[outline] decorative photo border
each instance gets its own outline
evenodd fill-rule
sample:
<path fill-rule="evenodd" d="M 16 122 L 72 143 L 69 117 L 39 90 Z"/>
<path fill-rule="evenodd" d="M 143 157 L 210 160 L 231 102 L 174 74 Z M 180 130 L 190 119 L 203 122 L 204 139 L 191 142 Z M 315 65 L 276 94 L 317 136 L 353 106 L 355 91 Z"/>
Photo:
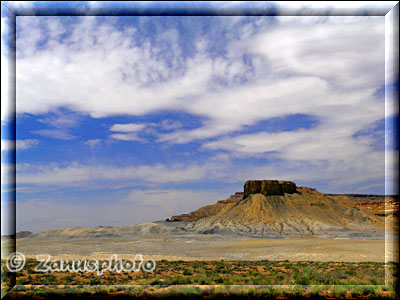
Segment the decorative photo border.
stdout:
<path fill-rule="evenodd" d="M 209 2 L 205 1 L 193 2 L 186 1 L 178 2 L 171 1 L 161 2 L 131 2 L 127 1 L 107 2 L 97 2 L 93 1 L 85 2 L 60 2 L 52 1 L 36 2 L 34 7 L 31 2 L 26 1 L 20 3 L 2 2 L 2 22 L 4 17 L 8 26 L 6 37 L 2 36 L 2 49 L 4 40 L 11 51 L 8 51 L 9 68 L 8 73 L 8 99 L 1 99 L 8 102 L 7 109 L 10 117 L 9 124 L 9 132 L 5 133 L 14 143 L 15 148 L 16 130 L 16 58 L 15 54 L 16 44 L 16 17 L 21 16 L 385 16 L 385 105 L 386 115 L 398 114 L 398 89 L 399 81 L 398 58 L 398 46 L 399 4 L 395 2 L 365 2 L 346 4 L 346 2 L 267 2 L 262 1 L 248 2 Z M 158 292 L 146 293 L 147 286 L 122 285 L 114 286 L 65 286 L 34 286 L 39 289 L 43 288 L 42 296 L 47 298 L 63 296 L 70 298 L 81 298 L 89 295 L 101 298 L 111 298 L 110 293 L 117 297 L 129 297 L 133 298 L 150 297 L 178 298 L 197 297 L 218 298 L 234 296 L 255 297 L 268 297 L 273 298 L 277 295 L 268 295 L 271 286 L 210 286 L 189 290 L 187 285 L 168 286 Z M 16 169 L 4 174 L 5 180 L 13 191 L 8 200 L 12 205 L 7 205 L 7 211 L 3 211 L 8 227 L 13 229 L 14 235 L 14 242 L 7 251 L 11 253 L 16 251 L 15 235 L 16 229 Z M 3 292 L 2 285 L 2 298 L 8 293 L 14 298 L 24 298 L 21 292 L 28 290 L 23 286 L 15 285 L 15 273 L 7 273 L 11 278 L 11 286 Z M 398 179 L 394 174 L 398 174 L 398 157 L 385 157 L 385 174 Z M 277 296 L 286 297 L 300 297 L 298 286 L 272 286 L 283 291 Z M 398 124 L 385 124 L 385 128 L 396 128 L 394 136 L 388 138 L 398 141 Z M 305 286 L 300 288 L 323 291 L 330 286 Z M 16 151 L 12 155 L 8 154 L 7 161 L 16 164 Z M 393 185 L 398 194 L 398 181 L 394 179 Z M 390 252 L 399 254 L 398 244 Z M 351 290 L 366 287 L 362 286 L 348 286 Z M 386 257 L 386 261 L 393 261 L 393 258 Z M 386 253 L 389 247 L 386 243 Z"/>

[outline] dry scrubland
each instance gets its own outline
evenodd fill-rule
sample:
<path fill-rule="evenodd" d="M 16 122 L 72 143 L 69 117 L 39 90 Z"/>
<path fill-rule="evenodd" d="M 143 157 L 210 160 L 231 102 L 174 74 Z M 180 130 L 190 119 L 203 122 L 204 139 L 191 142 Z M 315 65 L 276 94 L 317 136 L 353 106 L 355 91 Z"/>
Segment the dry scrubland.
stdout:
<path fill-rule="evenodd" d="M 49 272 L 43 273 L 34 271 L 37 264 L 36 260 L 29 259 L 24 269 L 16 274 L 16 284 L 21 285 L 60 285 L 64 284 L 77 285 L 114 285 L 118 284 L 127 285 L 170 285 L 181 284 L 214 285 L 222 284 L 229 285 L 360 285 L 385 285 L 385 270 L 393 272 L 394 268 L 393 264 L 376 263 L 372 262 L 356 263 L 330 262 L 291 262 L 287 261 L 273 262 L 265 260 L 257 261 L 175 261 L 162 260 L 157 262 L 157 268 L 151 272 L 138 271 L 134 272 L 114 272 L 106 271 L 103 275 L 98 275 L 94 272 Z"/>
<path fill-rule="evenodd" d="M 223 240 L 203 241 L 204 235 L 200 235 L 197 241 L 193 235 L 188 244 L 180 237 L 171 237 L 167 240 L 163 237 L 142 237 L 140 242 L 130 243 L 126 240 L 106 239 L 95 240 L 89 239 L 82 240 L 72 239 L 60 246 L 60 240 L 48 240 L 46 244 L 33 239 L 29 243 L 29 237 L 17 241 L 17 249 L 33 249 L 37 251 L 45 249 L 54 254 L 53 259 L 79 259 L 90 258 L 105 259 L 110 258 L 111 253 L 119 253 L 118 257 L 122 259 L 133 258 L 132 253 L 136 250 L 146 250 L 144 258 L 157 260 L 155 272 L 106 273 L 99 277 L 94 272 L 78 273 L 57 273 L 38 274 L 33 271 L 34 261 L 34 254 L 27 255 L 29 260 L 24 270 L 17 274 L 16 284 L 10 299 L 53 297 L 64 296 L 68 298 L 94 296 L 103 298 L 128 298 L 159 297 L 175 299 L 197 298 L 223 298 L 233 294 L 246 298 L 272 298 L 291 299 L 295 297 L 368 299 L 383 298 L 396 299 L 394 283 L 397 279 L 398 264 L 385 264 L 385 240 L 354 240 L 336 239 L 326 240 L 313 238 L 276 240 L 240 238 Z M 120 252 L 90 252 L 97 245 L 100 249 L 117 250 Z M 176 255 L 156 255 L 157 251 L 173 253 Z M 66 254 L 61 251 L 65 246 L 71 251 Z M 2 285 L 7 286 L 7 279 L 2 277 Z M 142 244 L 138 249 L 131 246 L 137 244 Z M 224 260 L 215 256 L 231 257 Z"/>
<path fill-rule="evenodd" d="M 74 297 L 86 297 L 90 295 L 103 298 L 124 297 L 135 298 L 158 297 L 181 298 L 190 297 L 223 298 L 230 295 L 241 296 L 245 298 L 279 298 L 284 299 L 297 297 L 328 298 L 373 299 L 377 298 L 396 299 L 395 288 L 393 279 L 397 278 L 398 264 L 391 263 L 387 264 L 370 262 L 360 263 L 316 262 L 292 262 L 286 261 L 274 262 L 265 260 L 259 261 L 170 261 L 162 260 L 157 262 L 157 267 L 154 272 L 147 273 L 142 271 L 121 273 L 107 272 L 101 277 L 92 272 L 76 273 L 55 272 L 51 273 L 38 273 L 34 271 L 37 261 L 29 259 L 24 270 L 16 274 L 16 286 L 10 296 L 11 299 L 54 297 L 64 296 L 70 299 Z M 2 286 L 7 283 L 7 279 L 2 277 Z"/>

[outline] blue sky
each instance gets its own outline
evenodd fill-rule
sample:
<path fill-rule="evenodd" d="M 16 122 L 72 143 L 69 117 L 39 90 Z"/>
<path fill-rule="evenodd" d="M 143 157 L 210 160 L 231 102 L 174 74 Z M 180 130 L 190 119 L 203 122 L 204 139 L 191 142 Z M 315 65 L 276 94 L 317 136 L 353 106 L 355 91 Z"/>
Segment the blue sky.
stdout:
<path fill-rule="evenodd" d="M 367 193 L 382 194 L 394 191 L 389 185 L 394 179 L 385 172 L 385 158 L 398 152 L 398 145 L 391 142 L 394 129 L 388 125 L 398 122 L 398 113 L 385 111 L 385 84 L 393 83 L 385 76 L 385 17 L 186 16 L 112 16 L 18 16 L 16 20 L 16 124 L 16 150 L 6 133 L 12 124 L 9 115 L 2 115 L 2 171 L 17 169 L 17 230 L 38 231 L 45 228 L 74 226 L 127 225 L 162 219 L 209 204 L 242 190 L 244 181 L 250 179 L 270 179 L 293 180 L 299 185 L 315 187 L 320 191 L 335 193 Z M 13 191 L 2 179 L 2 200 Z M 79 7 L 80 11 L 101 5 L 92 2 Z M 16 166 L 6 159 L 17 151 Z M 2 60 L 11 50 L 2 46 Z"/>

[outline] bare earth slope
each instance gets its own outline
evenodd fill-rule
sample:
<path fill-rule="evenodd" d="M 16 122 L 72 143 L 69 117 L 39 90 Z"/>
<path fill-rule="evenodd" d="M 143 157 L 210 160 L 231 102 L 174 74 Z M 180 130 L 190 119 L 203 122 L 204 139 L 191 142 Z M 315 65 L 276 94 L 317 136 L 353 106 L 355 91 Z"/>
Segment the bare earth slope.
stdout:
<path fill-rule="evenodd" d="M 183 214 L 171 217 L 170 221 L 186 221 L 191 222 L 196 221 L 203 218 L 215 215 L 221 211 L 227 209 L 231 207 L 239 201 L 243 199 L 243 192 L 238 192 L 228 198 L 225 200 L 221 200 L 214 204 L 205 206 L 187 214 Z"/>

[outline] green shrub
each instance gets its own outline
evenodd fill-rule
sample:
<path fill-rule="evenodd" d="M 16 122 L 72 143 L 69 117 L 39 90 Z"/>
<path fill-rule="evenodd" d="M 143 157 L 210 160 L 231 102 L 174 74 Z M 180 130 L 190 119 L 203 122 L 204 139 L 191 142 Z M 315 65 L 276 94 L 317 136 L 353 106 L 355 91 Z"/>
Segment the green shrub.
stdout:
<path fill-rule="evenodd" d="M 183 272 L 183 275 L 192 275 L 192 272 L 185 268 Z"/>
<path fill-rule="evenodd" d="M 20 278 L 22 279 L 18 279 L 16 283 L 19 285 L 26 285 L 30 283 L 30 280 L 27 278 Z"/>
<path fill-rule="evenodd" d="M 367 296 L 371 296 L 375 295 L 375 291 L 373 287 L 367 286 L 365 287 L 363 287 L 362 294 L 362 295 Z"/>
<path fill-rule="evenodd" d="M 91 280 L 90 281 L 90 285 L 97 285 L 101 283 L 99 282 L 101 282 L 99 278 L 95 278 Z"/>
<path fill-rule="evenodd" d="M 152 285 L 160 285 L 161 283 L 161 281 L 157 278 L 150 283 Z"/>
<path fill-rule="evenodd" d="M 172 279 L 171 283 L 175 285 L 178 284 L 183 284 L 187 283 L 186 278 L 182 276 L 176 276 Z"/>
<path fill-rule="evenodd" d="M 335 298 L 344 298 L 346 297 L 347 289 L 346 287 L 340 286 L 336 286 L 338 287 L 334 287 L 332 291 L 334 295 Z"/>

